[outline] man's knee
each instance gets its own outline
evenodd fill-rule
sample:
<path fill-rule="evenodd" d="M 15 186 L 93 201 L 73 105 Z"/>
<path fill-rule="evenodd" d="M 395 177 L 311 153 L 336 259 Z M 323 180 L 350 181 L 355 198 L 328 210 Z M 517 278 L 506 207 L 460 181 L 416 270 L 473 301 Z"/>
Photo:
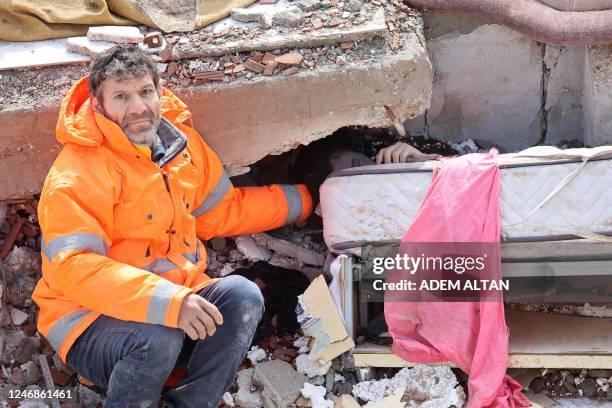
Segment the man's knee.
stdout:
<path fill-rule="evenodd" d="M 183 346 L 184 338 L 184 334 L 182 330 L 154 324 L 142 324 L 141 328 L 136 333 L 136 345 L 131 349 L 136 355 L 140 355 L 148 360 L 154 360 L 156 365 L 161 369 L 172 370 Z"/>
<path fill-rule="evenodd" d="M 227 298 L 232 305 L 235 305 L 231 309 L 238 313 L 237 318 L 237 322 L 243 325 L 251 322 L 258 323 L 264 311 L 264 299 L 260 289 L 256 284 L 242 276 L 236 275 L 232 275 L 227 277 L 223 278 L 223 283 Z"/>

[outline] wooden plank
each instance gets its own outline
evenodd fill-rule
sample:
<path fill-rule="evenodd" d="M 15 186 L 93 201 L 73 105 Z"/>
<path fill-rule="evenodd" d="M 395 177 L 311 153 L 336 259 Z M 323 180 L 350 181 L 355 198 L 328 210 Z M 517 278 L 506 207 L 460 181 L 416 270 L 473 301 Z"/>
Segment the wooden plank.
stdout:
<path fill-rule="evenodd" d="M 325 29 L 317 30 L 306 33 L 279 33 L 269 30 L 257 38 L 232 41 L 228 40 L 219 45 L 209 44 L 199 47 L 194 47 L 191 43 L 174 45 L 171 60 L 198 58 L 202 57 L 227 55 L 239 52 L 260 51 L 266 51 L 284 48 L 294 48 L 305 47 L 310 48 L 356 41 L 385 36 L 387 32 L 387 28 L 383 9 L 381 8 L 375 14 L 372 19 L 358 26 L 348 29 Z"/>
<path fill-rule="evenodd" d="M 508 368 L 572 368 L 607 369 L 612 368 L 612 319 L 548 314 L 544 313 L 508 310 L 506 314 L 507 323 L 510 328 L 509 360 Z M 392 353 L 390 346 L 382 346 L 366 343 L 356 348 L 352 353 L 356 367 L 410 367 L 417 364 L 404 360 Z M 455 365 L 447 361 L 439 364 Z"/>

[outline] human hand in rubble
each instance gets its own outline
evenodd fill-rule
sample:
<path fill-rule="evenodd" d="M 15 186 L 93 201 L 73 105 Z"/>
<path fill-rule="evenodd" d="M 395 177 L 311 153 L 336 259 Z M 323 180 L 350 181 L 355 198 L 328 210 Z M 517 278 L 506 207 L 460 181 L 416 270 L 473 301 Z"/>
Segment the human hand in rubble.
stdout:
<path fill-rule="evenodd" d="M 408 157 L 418 157 L 423 155 L 423 153 L 409 144 L 401 142 L 396 142 L 396 143 L 380 150 L 376 156 L 376 164 L 389 163 L 402 163 L 406 161 Z"/>
<path fill-rule="evenodd" d="M 217 307 L 200 296 L 192 293 L 183 300 L 179 313 L 178 323 L 178 327 L 184 331 L 192 340 L 203 339 L 214 334 L 216 330 L 216 325 L 223 325 L 223 318 Z"/>

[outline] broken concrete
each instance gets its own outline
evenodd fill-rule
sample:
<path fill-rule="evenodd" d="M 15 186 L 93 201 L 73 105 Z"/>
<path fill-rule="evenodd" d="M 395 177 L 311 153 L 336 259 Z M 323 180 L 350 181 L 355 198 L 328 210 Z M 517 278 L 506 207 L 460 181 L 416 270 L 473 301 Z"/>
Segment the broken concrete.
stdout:
<path fill-rule="evenodd" d="M 380 10 L 368 21 L 358 26 L 346 29 L 334 28 L 309 32 L 281 33 L 268 33 L 264 36 L 251 39 L 226 40 L 219 44 L 210 43 L 205 48 L 195 47 L 189 42 L 176 44 L 172 51 L 172 60 L 213 56 L 227 55 L 239 52 L 260 51 L 270 51 L 285 48 L 318 47 L 333 45 L 346 42 L 362 41 L 385 36 L 387 32 L 384 13 Z"/>
<path fill-rule="evenodd" d="M 69 51 L 85 55 L 91 58 L 100 53 L 116 45 L 116 44 L 112 42 L 102 41 L 94 41 L 86 37 L 71 37 L 66 40 L 66 46 Z"/>
<path fill-rule="evenodd" d="M 307 249 L 288 241 L 273 237 L 269 234 L 261 233 L 252 235 L 252 237 L 257 245 L 267 248 L 277 253 L 296 259 L 301 263 L 317 266 L 323 266 L 325 262 L 325 255 Z"/>
<path fill-rule="evenodd" d="M 299 396 L 306 380 L 304 375 L 295 371 L 287 362 L 280 360 L 274 360 L 258 364 L 254 369 L 253 384 L 263 387 L 262 396 L 263 403 L 266 408 L 285 408 L 291 405 Z"/>
<path fill-rule="evenodd" d="M 317 361 L 314 361 L 309 358 L 307 354 L 300 354 L 295 360 L 296 367 L 297 371 L 305 375 L 310 378 L 317 376 L 322 376 L 326 375 L 330 368 L 333 362 L 329 361 L 327 363 L 321 364 Z"/>
<path fill-rule="evenodd" d="M 103 41 L 117 43 L 127 43 L 138 44 L 144 40 L 144 36 L 137 27 L 133 26 L 93 26 L 88 29 L 87 38 L 92 41 Z"/>
<path fill-rule="evenodd" d="M 257 244 L 251 236 L 245 236 L 240 236 L 235 238 L 235 243 L 238 250 L 250 261 L 268 260 L 272 257 L 272 252 L 266 248 L 261 246 Z"/>
<path fill-rule="evenodd" d="M 251 368 L 240 370 L 237 374 L 237 380 L 238 392 L 233 394 L 232 397 L 237 405 L 242 408 L 261 408 L 263 404 L 262 398 L 260 389 L 252 391 L 251 389 L 253 385 L 253 377 L 254 369 Z"/>
<path fill-rule="evenodd" d="M 402 400 L 411 402 L 410 406 L 421 407 L 438 407 L 463 406 L 466 396 L 456 377 L 448 366 L 436 366 L 418 365 L 413 368 L 402 368 L 392 379 L 371 380 L 358 383 L 353 388 L 353 395 L 365 401 L 376 402 L 393 395 L 400 389 L 404 389 Z"/>
<path fill-rule="evenodd" d="M 255 345 L 250 348 L 247 354 L 247 358 L 251 363 L 254 366 L 258 363 L 267 359 L 268 355 L 267 355 L 266 351 Z"/>
<path fill-rule="evenodd" d="M 325 399 L 326 391 L 325 387 L 320 386 L 316 386 L 309 383 L 305 383 L 301 390 L 301 394 L 304 398 L 308 398 L 310 401 L 311 407 L 316 408 L 334 408 L 334 402 L 330 400 Z"/>

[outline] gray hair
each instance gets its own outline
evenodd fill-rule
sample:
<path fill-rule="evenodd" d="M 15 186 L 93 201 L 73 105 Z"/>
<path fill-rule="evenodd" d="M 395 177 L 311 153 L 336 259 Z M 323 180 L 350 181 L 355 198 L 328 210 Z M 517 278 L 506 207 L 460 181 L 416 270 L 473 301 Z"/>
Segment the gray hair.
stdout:
<path fill-rule="evenodd" d="M 101 99 L 101 95 L 97 95 L 101 83 L 105 80 L 111 77 L 116 77 L 120 78 L 129 77 L 139 77 L 150 74 L 158 91 L 160 87 L 160 79 L 156 64 L 151 57 L 137 46 L 130 44 L 119 44 L 103 52 L 96 55 L 93 59 L 90 66 L 90 73 L 88 79 L 90 94 L 95 96 Z"/>

